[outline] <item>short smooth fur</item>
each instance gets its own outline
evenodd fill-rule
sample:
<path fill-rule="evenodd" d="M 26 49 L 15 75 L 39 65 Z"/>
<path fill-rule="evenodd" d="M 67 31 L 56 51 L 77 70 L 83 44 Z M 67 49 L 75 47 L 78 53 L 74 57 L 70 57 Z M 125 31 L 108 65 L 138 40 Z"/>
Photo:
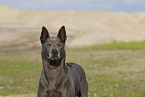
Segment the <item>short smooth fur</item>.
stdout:
<path fill-rule="evenodd" d="M 83 69 L 80 65 L 73 63 L 65 63 L 66 54 L 65 51 L 65 44 L 67 37 L 66 35 L 66 31 L 64 26 L 63 26 L 59 29 L 57 37 L 50 37 L 49 34 L 48 30 L 44 27 L 42 27 L 42 31 L 41 34 L 40 39 L 42 46 L 42 50 L 41 54 L 43 66 L 39 82 L 38 91 L 38 97 L 78 97 L 88 97 L 88 87 L 85 73 Z M 73 56 L 76 57 L 78 56 Z"/>

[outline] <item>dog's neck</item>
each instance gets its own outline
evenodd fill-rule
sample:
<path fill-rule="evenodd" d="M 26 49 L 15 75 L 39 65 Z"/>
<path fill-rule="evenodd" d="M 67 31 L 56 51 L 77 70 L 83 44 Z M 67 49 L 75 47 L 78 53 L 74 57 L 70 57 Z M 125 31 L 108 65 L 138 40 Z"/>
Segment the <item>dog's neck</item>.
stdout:
<path fill-rule="evenodd" d="M 43 63 L 43 67 L 45 71 L 46 74 L 54 74 L 62 72 L 63 68 L 65 64 L 65 59 L 61 59 L 57 66 L 50 65 L 50 64 L 47 58 L 42 58 Z M 56 71 L 57 71 L 57 72 L 56 73 Z"/>
<path fill-rule="evenodd" d="M 61 59 L 60 64 L 61 65 L 55 68 L 51 68 L 47 67 L 49 66 L 49 61 L 48 63 L 47 59 L 43 58 L 45 59 L 41 59 L 43 60 L 43 70 L 45 74 L 45 76 L 49 84 L 50 88 L 52 87 L 53 88 L 49 90 L 52 90 L 56 88 L 58 83 L 56 82 L 62 82 L 62 86 L 65 81 L 59 81 L 62 80 L 69 75 L 69 69 L 67 65 L 65 65 L 65 59 Z M 64 76 L 59 76 L 62 75 Z"/>

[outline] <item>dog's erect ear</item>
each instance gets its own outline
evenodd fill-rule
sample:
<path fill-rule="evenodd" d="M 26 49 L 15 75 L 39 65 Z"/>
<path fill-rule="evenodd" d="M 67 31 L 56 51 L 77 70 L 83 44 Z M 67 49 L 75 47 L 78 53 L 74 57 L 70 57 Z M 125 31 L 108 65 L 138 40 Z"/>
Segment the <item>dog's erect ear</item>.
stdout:
<path fill-rule="evenodd" d="M 62 26 L 59 30 L 57 37 L 59 37 L 65 44 L 65 42 L 67 38 L 65 28 L 65 26 Z"/>
<path fill-rule="evenodd" d="M 40 39 L 41 43 L 42 43 L 49 37 L 50 37 L 47 29 L 43 26 L 42 29 Z"/>

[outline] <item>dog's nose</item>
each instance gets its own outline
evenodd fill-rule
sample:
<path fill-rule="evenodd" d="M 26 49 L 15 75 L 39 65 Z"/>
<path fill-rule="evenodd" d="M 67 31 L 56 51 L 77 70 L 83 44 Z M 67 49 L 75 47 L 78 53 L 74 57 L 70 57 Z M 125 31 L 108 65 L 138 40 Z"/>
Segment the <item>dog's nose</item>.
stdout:
<path fill-rule="evenodd" d="M 57 55 L 58 53 L 59 52 L 55 49 L 52 49 L 52 53 L 53 55 Z"/>

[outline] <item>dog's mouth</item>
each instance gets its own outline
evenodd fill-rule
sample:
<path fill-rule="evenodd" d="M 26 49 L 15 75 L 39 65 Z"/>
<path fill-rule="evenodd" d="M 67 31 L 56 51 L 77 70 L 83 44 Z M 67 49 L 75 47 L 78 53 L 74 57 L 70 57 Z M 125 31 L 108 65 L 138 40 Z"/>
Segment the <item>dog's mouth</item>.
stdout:
<path fill-rule="evenodd" d="M 50 60 L 53 61 L 57 61 L 59 59 L 56 57 L 51 57 Z"/>
<path fill-rule="evenodd" d="M 59 59 L 56 57 L 51 57 L 49 60 L 49 64 L 53 66 L 59 66 L 60 64 L 60 59 Z"/>

